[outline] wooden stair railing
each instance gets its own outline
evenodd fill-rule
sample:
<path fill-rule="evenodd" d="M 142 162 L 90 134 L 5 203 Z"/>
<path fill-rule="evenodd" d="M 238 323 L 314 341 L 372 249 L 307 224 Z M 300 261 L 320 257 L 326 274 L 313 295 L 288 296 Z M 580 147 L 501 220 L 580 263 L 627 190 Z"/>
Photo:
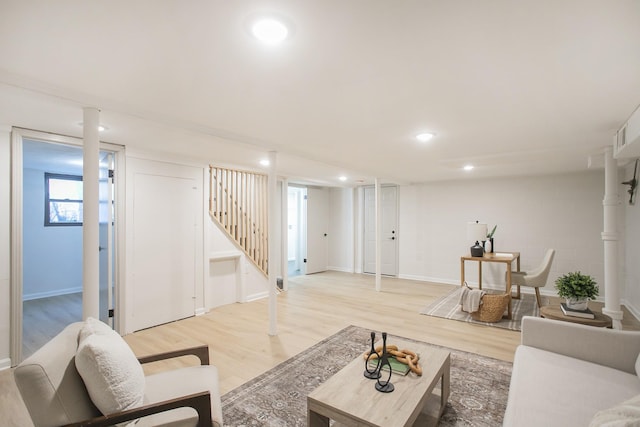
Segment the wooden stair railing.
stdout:
<path fill-rule="evenodd" d="M 267 175 L 244 171 L 210 166 L 210 187 L 209 214 L 266 276 L 268 275 L 268 238 Z"/>

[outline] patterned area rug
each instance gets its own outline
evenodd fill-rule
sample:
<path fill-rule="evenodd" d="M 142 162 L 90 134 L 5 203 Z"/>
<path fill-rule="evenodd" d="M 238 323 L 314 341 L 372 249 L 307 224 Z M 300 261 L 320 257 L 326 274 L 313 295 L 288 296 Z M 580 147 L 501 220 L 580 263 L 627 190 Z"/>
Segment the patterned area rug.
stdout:
<path fill-rule="evenodd" d="M 536 302 L 535 295 L 521 293 L 521 299 L 512 299 L 512 320 L 504 319 L 494 323 L 482 322 L 474 320 L 469 313 L 464 312 L 460 310 L 459 297 L 460 287 L 455 287 L 449 294 L 433 302 L 420 312 L 422 314 L 455 320 L 473 323 L 520 331 L 522 317 L 527 315 L 539 317 L 539 310 Z M 541 297 L 543 306 L 548 303 L 548 298 Z"/>
<path fill-rule="evenodd" d="M 257 426 L 282 427 L 307 426 L 306 398 L 309 393 L 365 351 L 369 347 L 370 330 L 354 326 L 350 326 L 222 396 L 223 416 L 225 427 Z M 451 392 L 448 404 L 438 426 L 460 426 L 491 427 L 501 425 L 506 405 L 512 367 L 510 363 L 448 348 L 451 353 Z"/>

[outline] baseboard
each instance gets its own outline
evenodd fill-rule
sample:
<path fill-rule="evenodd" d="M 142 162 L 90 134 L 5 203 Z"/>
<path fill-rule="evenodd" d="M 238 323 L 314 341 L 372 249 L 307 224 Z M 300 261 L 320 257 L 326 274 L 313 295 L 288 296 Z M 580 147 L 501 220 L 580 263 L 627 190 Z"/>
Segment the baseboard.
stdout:
<path fill-rule="evenodd" d="M 338 267 L 328 266 L 327 269 L 331 271 L 334 271 L 348 273 L 354 273 L 354 271 L 353 269 Z"/>
<path fill-rule="evenodd" d="M 27 294 L 23 294 L 23 301 L 33 300 L 38 299 L 58 296 L 79 293 L 83 291 L 82 287 L 76 287 L 74 288 L 59 289 L 46 292 L 42 292 Z"/>
<path fill-rule="evenodd" d="M 10 358 L 6 358 L 4 359 L 0 359 L 0 371 L 3 370 L 7 369 L 11 367 L 11 360 Z"/>
<path fill-rule="evenodd" d="M 266 291 L 262 292 L 260 292 L 255 294 L 249 295 L 247 297 L 245 302 L 249 302 L 265 298 L 269 296 L 269 293 Z"/>
<path fill-rule="evenodd" d="M 458 285 L 460 284 L 459 280 L 445 279 L 426 276 L 411 275 L 399 274 L 398 278 L 402 279 L 418 281 L 424 281 L 433 283 L 437 283 L 454 285 Z"/>
<path fill-rule="evenodd" d="M 206 312 L 205 308 L 197 308 L 195 311 L 195 316 L 200 316 L 206 314 L 207 310 Z"/>

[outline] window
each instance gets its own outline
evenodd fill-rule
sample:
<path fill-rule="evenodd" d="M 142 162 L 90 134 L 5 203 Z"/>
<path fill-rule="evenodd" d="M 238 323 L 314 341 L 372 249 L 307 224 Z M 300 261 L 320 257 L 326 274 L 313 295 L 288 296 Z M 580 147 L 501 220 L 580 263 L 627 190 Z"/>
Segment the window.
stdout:
<path fill-rule="evenodd" d="M 83 217 L 83 189 L 82 176 L 45 173 L 45 226 L 81 226 Z"/>

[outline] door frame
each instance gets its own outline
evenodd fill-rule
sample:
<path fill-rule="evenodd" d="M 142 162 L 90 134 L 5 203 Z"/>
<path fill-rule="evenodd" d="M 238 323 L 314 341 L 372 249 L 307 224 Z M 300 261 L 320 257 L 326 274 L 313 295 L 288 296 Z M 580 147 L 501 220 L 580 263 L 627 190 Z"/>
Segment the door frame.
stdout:
<path fill-rule="evenodd" d="M 21 128 L 13 127 L 11 131 L 11 222 L 10 227 L 11 231 L 10 246 L 11 259 L 10 282 L 10 351 L 11 365 L 15 366 L 22 361 L 23 309 L 23 228 L 23 139 L 27 138 L 47 143 L 57 143 L 75 146 L 83 148 L 83 139 L 79 138 Z M 120 308 L 124 301 L 120 290 L 124 283 L 124 234 L 125 156 L 124 146 L 104 142 L 100 142 L 100 149 L 114 152 L 117 175 L 115 182 L 116 219 L 115 224 L 115 275 L 116 309 L 114 319 L 116 331 L 121 329 L 124 311 Z"/>

